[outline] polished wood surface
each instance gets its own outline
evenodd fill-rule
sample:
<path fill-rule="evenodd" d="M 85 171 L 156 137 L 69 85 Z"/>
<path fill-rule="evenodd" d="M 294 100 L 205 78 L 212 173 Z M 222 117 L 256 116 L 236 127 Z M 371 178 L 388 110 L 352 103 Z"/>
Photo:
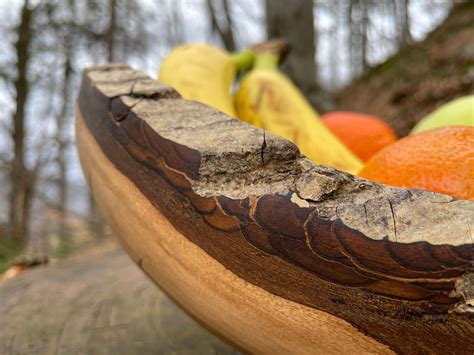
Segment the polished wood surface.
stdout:
<path fill-rule="evenodd" d="M 471 229 L 474 224 L 474 203 L 424 191 L 393 188 L 368 182 L 323 166 L 316 166 L 299 155 L 297 148 L 286 140 L 252 127 L 203 105 L 181 99 L 174 90 L 124 65 L 106 65 L 85 70 L 77 111 L 77 141 L 83 170 L 95 197 L 110 224 L 134 259 L 148 275 L 191 314 L 216 332 L 248 351 L 335 352 L 401 352 L 469 353 L 474 350 L 473 299 L 473 254 Z"/>

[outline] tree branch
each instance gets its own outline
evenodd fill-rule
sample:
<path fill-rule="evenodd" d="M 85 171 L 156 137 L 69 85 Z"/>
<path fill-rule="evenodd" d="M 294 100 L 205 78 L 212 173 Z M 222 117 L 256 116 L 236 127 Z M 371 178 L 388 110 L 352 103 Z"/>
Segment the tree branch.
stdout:
<path fill-rule="evenodd" d="M 217 12 L 212 0 L 207 0 L 208 10 L 209 15 L 211 20 L 211 26 L 212 30 L 218 33 L 224 45 L 228 51 L 235 51 L 235 42 L 232 30 L 232 21 L 229 6 L 227 0 L 221 0 L 223 3 L 223 7 L 225 15 L 226 21 L 227 22 L 225 27 L 220 25 L 217 16 Z"/>

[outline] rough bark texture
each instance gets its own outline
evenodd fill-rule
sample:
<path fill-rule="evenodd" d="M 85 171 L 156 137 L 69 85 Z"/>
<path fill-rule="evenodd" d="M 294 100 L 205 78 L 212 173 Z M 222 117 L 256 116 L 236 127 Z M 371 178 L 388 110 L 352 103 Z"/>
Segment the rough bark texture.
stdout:
<path fill-rule="evenodd" d="M 85 72 L 78 106 L 80 113 L 105 155 L 183 235 L 239 277 L 280 297 L 332 314 L 349 322 L 360 330 L 397 351 L 405 353 L 422 351 L 470 353 L 474 348 L 474 333 L 471 290 L 471 277 L 473 262 L 472 234 L 474 203 L 430 192 L 378 185 L 323 166 L 316 166 L 301 156 L 295 146 L 286 140 L 252 127 L 201 104 L 180 99 L 174 90 L 124 65 L 110 65 L 93 68 Z"/>
<path fill-rule="evenodd" d="M 474 2 L 468 1 L 456 5 L 445 21 L 422 42 L 405 46 L 401 48 L 400 52 L 380 65 L 368 71 L 357 81 L 338 93 L 338 109 L 364 112 L 377 115 L 386 120 L 396 131 L 398 135 L 403 136 L 407 134 L 416 123 L 428 113 L 454 98 L 474 93 L 474 21 Z"/>
<path fill-rule="evenodd" d="M 0 283 L 0 318 L 2 326 L 0 333 L 0 353 L 5 355 L 16 354 L 148 354 L 193 354 L 200 353 L 237 354 L 234 350 L 209 333 L 186 315 L 158 289 L 145 276 L 116 243 L 106 242 L 95 248 L 49 267 L 28 271 L 12 279 Z"/>

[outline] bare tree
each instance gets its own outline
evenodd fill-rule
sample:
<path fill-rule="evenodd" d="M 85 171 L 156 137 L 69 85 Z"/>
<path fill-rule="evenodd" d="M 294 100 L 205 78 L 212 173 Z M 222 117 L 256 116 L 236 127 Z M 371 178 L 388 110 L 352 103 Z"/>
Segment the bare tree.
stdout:
<path fill-rule="evenodd" d="M 233 30 L 233 23 L 228 0 L 219 0 L 219 11 L 216 5 L 216 1 L 211 0 L 207 0 L 207 2 L 209 17 L 211 20 L 211 28 L 212 32 L 217 32 L 225 47 L 229 51 L 235 51 L 236 48 Z M 222 17 L 225 18 L 220 21 L 218 20 Z M 221 14 L 224 16 L 219 16 Z"/>
<path fill-rule="evenodd" d="M 352 75 L 357 77 L 367 70 L 369 66 L 368 61 L 368 43 L 369 15 L 369 7 L 370 5 L 367 0 L 351 0 L 349 7 L 348 25 L 350 29 L 350 42 L 351 56 L 350 60 Z"/>
<path fill-rule="evenodd" d="M 101 43 L 105 51 L 105 58 L 108 62 L 119 61 L 127 61 L 128 56 L 138 53 L 146 54 L 147 46 L 147 37 L 149 29 L 146 24 L 151 22 L 146 19 L 151 20 L 152 13 L 147 14 L 143 9 L 141 2 L 137 0 L 110 0 L 105 8 L 103 2 L 97 0 L 89 2 L 88 15 L 89 22 L 80 27 L 84 32 L 85 45 L 91 45 L 95 42 Z M 95 235 L 100 237 L 103 233 L 105 225 L 92 195 L 89 195 L 89 225 L 91 232 Z M 104 14 L 107 20 L 103 24 L 103 30 L 93 30 L 91 24 L 95 22 L 101 23 Z M 172 4 L 171 11 L 177 16 L 177 11 L 176 4 Z M 96 10 L 102 7 L 103 12 Z"/>
<path fill-rule="evenodd" d="M 12 239 L 30 243 L 32 239 L 29 232 L 30 218 L 30 212 L 43 168 L 50 160 L 53 148 L 50 137 L 44 128 L 48 126 L 48 119 L 54 118 L 54 99 L 56 94 L 54 84 L 56 73 L 54 64 L 46 68 L 53 68 L 45 75 L 44 70 L 37 70 L 38 67 L 42 67 L 50 55 L 44 55 L 55 53 L 49 51 L 55 46 L 47 43 L 58 43 L 51 40 L 51 35 L 56 30 L 55 25 L 50 25 L 50 21 L 54 7 L 50 1 L 46 1 L 33 5 L 26 0 L 20 10 L 20 20 L 18 26 L 13 30 L 17 33 L 17 38 L 12 47 L 16 55 L 16 76 L 11 79 L 16 101 L 15 109 L 6 125 L 11 144 L 11 154 L 3 165 L 7 168 L 9 179 L 9 234 Z M 41 124 L 34 120 L 34 130 L 27 126 L 27 113 L 33 105 L 35 109 L 35 115 L 42 118 Z M 42 101 L 31 104 L 29 98 L 33 92 L 41 92 Z M 58 116 L 58 126 L 65 126 L 60 122 Z M 63 166 L 61 170 L 65 173 L 67 167 Z M 64 188 L 60 196 L 65 196 Z"/>
<path fill-rule="evenodd" d="M 369 15 L 368 13 L 369 5 L 367 0 L 362 0 L 359 2 L 360 12 L 359 30 L 360 42 L 359 41 L 360 49 L 360 73 L 364 72 L 369 68 L 368 59 L 368 33 Z"/>
<path fill-rule="evenodd" d="M 110 0 L 108 6 L 109 18 L 108 25 L 103 36 L 106 47 L 106 57 L 108 62 L 112 62 L 116 60 L 116 49 L 117 27 L 117 10 L 118 4 L 116 0 Z M 105 224 L 91 192 L 89 192 L 89 226 L 91 233 L 99 237 L 102 236 Z M 99 38 L 101 35 L 99 32 L 98 34 Z"/>
<path fill-rule="evenodd" d="M 168 3 L 167 10 L 166 22 L 165 26 L 167 30 L 165 35 L 167 39 L 167 44 L 169 47 L 173 47 L 184 40 L 184 34 L 183 29 L 184 25 L 182 20 L 181 3 L 178 1 L 172 1 Z"/>
<path fill-rule="evenodd" d="M 265 0 L 267 36 L 270 38 L 283 37 L 289 42 L 291 49 L 291 54 L 285 62 L 282 68 L 292 79 L 316 108 L 320 111 L 326 111 L 330 105 L 327 97 L 321 97 L 322 92 L 316 81 L 317 75 L 316 57 L 317 35 L 314 24 L 314 9 L 312 0 L 295 0 L 286 2 L 278 0 Z"/>
<path fill-rule="evenodd" d="M 32 13 L 27 0 L 25 0 L 21 12 L 21 20 L 16 30 L 18 37 L 14 46 L 17 59 L 17 76 L 14 82 L 16 97 L 16 109 L 12 117 L 11 137 L 13 145 L 13 157 L 11 162 L 10 181 L 11 188 L 9 210 L 9 222 L 10 236 L 14 239 L 21 240 L 26 237 L 27 229 L 27 216 L 29 201 L 31 197 L 31 183 L 28 170 L 25 164 L 25 109 L 30 88 L 27 78 L 27 73 L 30 56 L 29 53 L 29 48 L 32 36 L 31 27 Z"/>
<path fill-rule="evenodd" d="M 410 25 L 409 10 L 410 0 L 395 0 L 396 13 L 396 17 L 398 30 L 398 43 L 400 47 L 405 45 L 411 42 L 412 38 L 410 30 Z"/>
<path fill-rule="evenodd" d="M 115 40 L 114 38 L 116 30 L 117 4 L 116 0 L 110 0 L 109 4 L 109 8 L 110 16 L 109 25 L 106 33 L 107 49 L 107 58 L 108 62 L 112 62 L 115 60 L 114 51 Z"/>
<path fill-rule="evenodd" d="M 64 37 L 64 42 L 63 46 L 64 50 L 64 58 L 62 78 L 62 85 L 61 89 L 62 95 L 62 100 L 61 107 L 56 118 L 56 136 L 57 152 L 56 161 L 58 169 L 58 176 L 57 183 L 59 199 L 58 203 L 60 218 L 60 230 L 64 232 L 65 228 L 64 221 L 67 209 L 68 191 L 68 169 L 69 163 L 67 158 L 67 154 L 70 144 L 70 140 L 68 136 L 68 128 L 70 121 L 70 115 L 71 97 L 70 88 L 73 71 L 71 60 L 71 36 L 68 32 Z"/>

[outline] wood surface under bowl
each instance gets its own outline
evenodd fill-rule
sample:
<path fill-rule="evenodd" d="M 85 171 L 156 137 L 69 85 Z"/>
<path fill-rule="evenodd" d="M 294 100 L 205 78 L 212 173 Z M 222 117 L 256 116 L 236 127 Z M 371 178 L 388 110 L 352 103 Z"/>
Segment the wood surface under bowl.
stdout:
<path fill-rule="evenodd" d="M 473 257 L 474 203 L 427 191 L 395 188 L 369 182 L 324 166 L 315 165 L 302 156 L 292 143 L 232 118 L 202 104 L 182 99 L 173 89 L 123 64 L 110 64 L 85 70 L 77 106 L 76 123 L 77 145 L 82 167 L 90 188 L 106 219 L 130 255 L 153 280 L 192 316 L 239 348 L 252 352 L 341 353 L 472 353 L 474 349 L 474 286 Z"/>

